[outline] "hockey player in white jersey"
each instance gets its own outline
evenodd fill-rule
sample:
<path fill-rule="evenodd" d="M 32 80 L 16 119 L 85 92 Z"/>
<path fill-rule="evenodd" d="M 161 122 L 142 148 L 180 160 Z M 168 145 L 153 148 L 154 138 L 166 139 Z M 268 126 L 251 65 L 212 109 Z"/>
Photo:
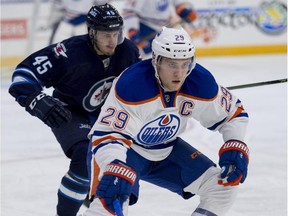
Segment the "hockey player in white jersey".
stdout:
<path fill-rule="evenodd" d="M 49 40 L 49 45 L 53 43 L 59 42 L 65 39 L 73 36 L 87 33 L 87 29 L 86 22 L 87 11 L 94 5 L 101 5 L 109 2 L 109 0 L 53 0 L 48 19 L 48 25 L 52 31 Z"/>
<path fill-rule="evenodd" d="M 195 54 L 195 48 L 187 32 L 182 28 L 169 28 L 163 27 L 162 31 L 156 36 L 152 43 L 152 58 L 135 64 L 123 72 L 114 82 L 109 95 L 96 122 L 90 132 L 90 150 L 88 158 L 90 168 L 91 188 L 90 195 L 92 202 L 85 215 L 90 216 L 114 215 L 119 209 L 112 204 L 118 199 L 126 216 L 128 205 L 136 204 L 139 194 L 139 180 L 143 180 L 176 193 L 186 199 L 199 195 L 201 201 L 191 216 L 218 216 L 225 215 L 234 202 L 235 198 L 237 185 L 245 181 L 249 159 L 249 150 L 244 140 L 248 121 L 248 116 L 243 107 L 240 100 L 226 88 L 218 84 L 211 73 L 200 64 L 196 63 Z M 192 140 L 188 143 L 180 138 L 179 134 L 187 130 L 186 124 L 189 118 L 193 118 L 200 122 L 202 126 L 210 130 L 221 132 L 225 144 L 219 146 L 219 167 L 211 160 L 192 146 L 198 140 Z M 188 132 L 193 134 L 193 129 Z"/>
<path fill-rule="evenodd" d="M 171 27 L 176 24 L 174 21 L 177 15 L 186 23 L 190 23 L 196 20 L 197 16 L 196 11 L 192 6 L 191 1 L 183 0 L 126 0 L 123 9 L 123 14 L 125 30 L 127 37 L 131 39 L 137 46 L 143 50 L 143 55 L 150 56 L 151 58 L 151 43 L 153 39 L 157 32 L 161 30 L 162 26 L 169 26 Z"/>

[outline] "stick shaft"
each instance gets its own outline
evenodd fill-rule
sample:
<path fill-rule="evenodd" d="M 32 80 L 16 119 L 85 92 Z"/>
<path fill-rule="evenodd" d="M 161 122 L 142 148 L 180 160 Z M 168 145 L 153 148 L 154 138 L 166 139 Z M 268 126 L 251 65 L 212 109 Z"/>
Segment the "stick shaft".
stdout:
<path fill-rule="evenodd" d="M 283 83 L 287 82 L 287 78 L 283 78 L 285 79 L 281 79 L 268 81 L 253 83 L 240 85 L 227 87 L 227 89 L 231 90 L 245 88 L 260 86 L 267 85 L 275 84 L 279 83 Z"/>
<path fill-rule="evenodd" d="M 117 216 L 124 216 L 121 205 L 118 199 L 115 199 L 113 202 L 113 206 L 115 210 Z"/>

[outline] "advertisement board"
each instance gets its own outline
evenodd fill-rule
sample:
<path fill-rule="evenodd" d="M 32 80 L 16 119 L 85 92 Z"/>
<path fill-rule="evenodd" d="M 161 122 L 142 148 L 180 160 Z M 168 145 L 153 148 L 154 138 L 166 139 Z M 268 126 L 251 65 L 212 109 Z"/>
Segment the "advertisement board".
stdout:
<path fill-rule="evenodd" d="M 198 18 L 194 23 L 190 24 L 181 22 L 193 39 L 197 49 L 197 56 L 230 55 L 256 54 L 275 53 L 282 53 L 287 52 L 287 8 L 286 1 L 282 0 L 253 0 L 249 1 L 235 0 L 193 0 L 191 3 L 197 12 Z M 2 9 L 1 24 L 1 67 L 13 64 L 32 52 L 37 50 L 47 45 L 52 30 L 48 27 L 48 20 L 51 4 L 48 0 L 1 0 Z M 124 1 L 122 0 L 115 0 L 110 2 L 120 11 Z"/>

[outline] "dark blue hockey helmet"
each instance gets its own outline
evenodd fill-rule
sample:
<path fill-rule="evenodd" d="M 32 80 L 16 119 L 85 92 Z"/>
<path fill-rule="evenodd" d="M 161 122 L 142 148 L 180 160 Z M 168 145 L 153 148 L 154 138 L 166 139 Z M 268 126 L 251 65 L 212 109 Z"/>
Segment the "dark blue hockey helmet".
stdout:
<path fill-rule="evenodd" d="M 123 26 L 123 19 L 120 15 L 118 11 L 111 5 L 107 3 L 103 5 L 92 6 L 87 15 L 87 23 L 88 31 L 90 29 L 104 31 L 115 31 L 120 30 Z"/>

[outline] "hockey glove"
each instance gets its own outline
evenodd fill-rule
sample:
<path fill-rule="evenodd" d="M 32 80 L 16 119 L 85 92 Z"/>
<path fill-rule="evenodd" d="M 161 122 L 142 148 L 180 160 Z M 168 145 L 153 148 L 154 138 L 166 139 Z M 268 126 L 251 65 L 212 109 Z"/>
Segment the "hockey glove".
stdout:
<path fill-rule="evenodd" d="M 197 14 L 195 10 L 191 8 L 188 8 L 184 6 L 182 4 L 176 7 L 176 12 L 178 16 L 179 16 L 185 21 L 189 23 L 194 22 L 197 18 Z"/>
<path fill-rule="evenodd" d="M 131 41 L 140 49 L 142 49 L 146 47 L 147 47 L 148 44 L 147 41 L 141 39 L 141 36 L 138 30 L 134 29 L 130 29 L 128 32 L 128 36 Z"/>
<path fill-rule="evenodd" d="M 72 118 L 72 114 L 71 113 L 68 109 L 64 107 L 62 103 L 54 98 L 42 92 L 39 93 L 35 95 L 34 95 L 27 99 L 26 106 L 26 111 L 30 113 L 32 116 L 36 116 L 37 117 L 50 127 L 53 128 L 58 128 L 61 124 L 69 122 Z"/>
<path fill-rule="evenodd" d="M 96 191 L 96 195 L 101 201 L 104 206 L 110 213 L 115 214 L 115 210 L 113 206 L 113 201 L 117 198 L 120 202 L 121 207 L 124 202 L 128 199 L 130 195 L 132 190 L 132 186 L 133 186 L 136 179 L 136 172 L 125 164 L 125 163 L 118 160 L 115 160 L 109 164 L 108 164 L 99 183 Z"/>
<path fill-rule="evenodd" d="M 237 140 L 230 140 L 226 142 L 225 142 L 221 148 L 220 147 L 219 156 L 219 164 L 222 169 L 221 172 L 221 179 L 218 183 L 223 185 L 226 186 L 234 186 L 244 182 L 246 178 L 247 174 L 247 169 L 249 161 L 249 150 L 245 143 L 242 142 Z"/>

